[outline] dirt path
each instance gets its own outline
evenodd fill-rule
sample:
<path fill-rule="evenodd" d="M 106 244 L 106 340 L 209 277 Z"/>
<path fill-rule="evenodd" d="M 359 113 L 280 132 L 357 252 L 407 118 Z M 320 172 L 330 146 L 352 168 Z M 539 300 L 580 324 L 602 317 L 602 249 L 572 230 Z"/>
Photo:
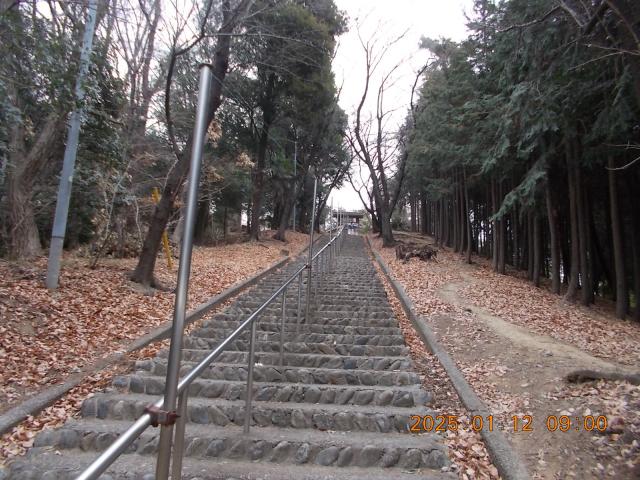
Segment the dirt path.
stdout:
<path fill-rule="evenodd" d="M 635 373 L 636 370 L 620 364 L 603 360 L 581 350 L 573 346 L 548 336 L 538 334 L 526 328 L 511 323 L 498 316 L 493 315 L 485 309 L 469 303 L 469 300 L 462 298 L 458 291 L 464 286 L 457 282 L 447 284 L 438 291 L 438 295 L 445 301 L 464 310 L 469 310 L 496 334 L 521 347 L 526 347 L 528 351 L 532 349 L 539 350 L 542 355 L 571 361 L 574 369 L 580 368 L 585 369 L 597 369 L 631 373 Z M 467 286 L 473 282 L 473 278 L 466 274 L 462 273 Z"/>
<path fill-rule="evenodd" d="M 573 370 L 580 369 L 632 372 L 637 332 L 624 323 L 618 329 L 614 319 L 591 318 L 601 313 L 585 312 L 578 307 L 560 305 L 556 298 L 520 279 L 489 274 L 479 265 L 466 266 L 455 254 L 447 251 L 439 252 L 437 262 L 424 262 L 414 259 L 407 263 L 396 261 L 392 250 L 378 248 L 398 280 L 402 282 L 416 305 L 473 387 L 494 414 L 494 428 L 502 428 L 526 463 L 534 479 L 560 479 L 571 478 L 594 479 L 614 478 L 623 480 L 640 478 L 640 388 L 623 382 L 592 382 L 578 385 L 565 383 L 564 376 Z M 585 430 L 585 422 L 605 416 L 610 426 L 604 434 Z M 576 318 L 609 334 L 597 333 L 595 343 L 593 331 L 568 325 L 567 317 Z M 568 429 L 555 423 L 555 419 L 563 422 L 572 421 Z M 538 308 L 546 301 L 546 308 Z"/>
<path fill-rule="evenodd" d="M 470 303 L 459 295 L 460 283 L 448 283 L 437 292 L 441 299 L 463 311 L 453 323 L 451 317 L 442 315 L 432 317 L 432 325 L 445 343 L 454 350 L 455 359 L 463 368 L 468 377 L 480 377 L 473 384 L 499 419 L 500 423 L 536 478 L 554 479 L 571 478 L 638 478 L 623 465 L 616 465 L 610 461 L 615 449 L 606 444 L 606 436 L 593 434 L 584 430 L 584 417 L 607 415 L 606 405 L 576 396 L 565 397 L 563 378 L 568 372 L 581 368 L 628 371 L 624 366 L 599 359 L 572 346 L 550 337 L 537 334 L 523 327 L 513 324 Z M 550 416 L 559 417 L 566 414 L 574 426 L 565 432 L 548 430 L 547 421 Z M 531 417 L 531 431 L 523 431 L 525 424 L 529 419 L 526 415 Z M 514 414 L 519 425 L 514 425 Z M 464 348 L 472 343 L 473 349 Z M 472 280 L 465 275 L 466 282 Z"/>

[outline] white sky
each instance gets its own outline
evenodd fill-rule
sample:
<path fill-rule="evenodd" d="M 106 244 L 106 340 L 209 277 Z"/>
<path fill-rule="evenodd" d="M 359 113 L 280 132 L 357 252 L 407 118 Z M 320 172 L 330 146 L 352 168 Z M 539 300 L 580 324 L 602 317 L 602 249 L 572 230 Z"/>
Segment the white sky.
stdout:
<path fill-rule="evenodd" d="M 381 45 L 395 39 L 406 31 L 406 35 L 391 47 L 379 68 L 380 73 L 385 74 L 397 64 L 402 62 L 394 74 L 395 83 L 385 96 L 385 109 L 394 110 L 390 124 L 397 126 L 402 123 L 410 104 L 411 89 L 417 72 L 427 62 L 428 52 L 418 48 L 421 37 L 437 38 L 442 37 L 461 40 L 467 36 L 464 12 L 471 13 L 472 0 L 335 0 L 338 8 L 349 16 L 349 31 L 340 37 L 338 50 L 333 65 L 337 87 L 342 86 L 340 104 L 351 118 L 360 100 L 364 86 L 364 54 L 357 31 L 365 42 L 373 38 Z M 362 202 L 347 180 L 343 187 L 331 194 L 335 208 L 362 209 Z M 371 106 L 367 103 L 368 111 L 375 113 L 375 98 L 379 84 L 374 78 L 369 95 L 373 96 Z"/>

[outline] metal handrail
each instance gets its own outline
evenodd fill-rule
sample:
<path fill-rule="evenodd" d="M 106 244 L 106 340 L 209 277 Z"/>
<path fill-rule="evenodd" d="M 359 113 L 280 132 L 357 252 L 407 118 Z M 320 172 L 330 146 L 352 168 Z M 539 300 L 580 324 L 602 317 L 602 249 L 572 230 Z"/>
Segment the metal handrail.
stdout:
<path fill-rule="evenodd" d="M 247 327 L 251 326 L 251 336 L 249 356 L 249 366 L 247 378 L 247 387 L 245 415 L 245 433 L 250 429 L 251 410 L 254 356 L 255 352 L 255 325 L 258 318 L 279 296 L 283 294 L 283 304 L 280 349 L 281 362 L 284 351 L 282 331 L 284 331 L 285 317 L 284 301 L 287 289 L 292 282 L 298 278 L 301 280 L 303 272 L 309 268 L 309 283 L 313 273 L 313 262 L 319 262 L 328 250 L 329 262 L 336 257 L 341 246 L 344 234 L 344 227 L 341 227 L 335 236 L 303 265 L 299 268 L 264 302 L 244 321 L 184 377 L 178 382 L 177 391 L 179 398 L 178 411 L 179 415 L 176 425 L 172 471 L 172 478 L 180 478 L 181 471 L 188 389 L 192 382 L 224 351 L 227 346 L 245 331 Z M 78 476 L 76 480 L 85 480 L 96 479 L 152 424 L 153 418 L 150 413 L 145 413 L 112 444 L 86 469 Z M 297 322 L 300 323 L 300 307 L 301 281 L 299 281 Z M 150 406 L 159 409 L 163 404 L 163 397 Z M 324 274 L 324 263 L 321 263 L 320 274 Z M 308 294 L 305 300 L 308 306 L 310 299 Z M 159 451 L 159 456 L 164 454 Z"/>

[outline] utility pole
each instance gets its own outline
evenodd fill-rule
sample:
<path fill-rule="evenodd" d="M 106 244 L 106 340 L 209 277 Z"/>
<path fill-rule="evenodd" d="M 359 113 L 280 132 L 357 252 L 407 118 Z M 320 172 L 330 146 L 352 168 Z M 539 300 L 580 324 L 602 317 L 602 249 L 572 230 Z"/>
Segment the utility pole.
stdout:
<path fill-rule="evenodd" d="M 97 8 L 97 0 L 89 0 L 87 16 L 81 50 L 79 71 L 76 78 L 75 91 L 75 97 L 76 105 L 70 117 L 68 135 L 65 149 L 62 172 L 60 179 L 52 235 L 50 244 L 46 284 L 48 289 L 56 289 L 59 281 L 60 265 L 63 249 L 69 205 L 80 131 L 81 118 L 84 113 L 84 108 L 82 104 L 85 95 L 84 84 L 88 71 L 94 36 Z"/>
<path fill-rule="evenodd" d="M 297 167 L 297 139 L 294 142 L 294 184 L 293 213 L 292 211 L 293 217 L 293 227 L 292 229 L 295 233 L 296 227 L 296 211 L 297 191 L 296 187 Z"/>

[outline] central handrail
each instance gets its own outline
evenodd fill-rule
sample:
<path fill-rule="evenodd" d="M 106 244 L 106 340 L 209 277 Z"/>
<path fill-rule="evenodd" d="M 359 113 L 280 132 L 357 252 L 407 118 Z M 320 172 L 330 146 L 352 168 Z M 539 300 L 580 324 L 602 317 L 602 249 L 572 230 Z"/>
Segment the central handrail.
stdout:
<path fill-rule="evenodd" d="M 286 289 L 298 278 L 298 301 L 297 320 L 300 324 L 300 303 L 303 271 L 309 270 L 308 282 L 312 282 L 313 262 L 320 263 L 320 275 L 324 274 L 325 264 L 334 260 L 338 253 L 344 236 L 344 226 L 341 226 L 335 236 L 291 275 L 287 279 L 282 285 L 230 334 L 180 380 L 177 387 L 179 398 L 178 414 L 174 439 L 172 478 L 180 478 L 186 418 L 186 407 L 189 387 L 212 362 L 216 360 L 229 344 L 238 338 L 247 328 L 251 326 L 251 336 L 249 352 L 245 417 L 245 433 L 249 430 L 251 415 L 253 369 L 255 350 L 255 324 L 260 315 L 281 295 L 283 296 L 280 348 L 280 361 L 282 362 L 284 352 L 283 339 L 285 320 Z M 151 425 L 157 422 L 151 411 L 163 407 L 163 397 L 146 408 L 145 413 L 140 417 L 86 469 L 78 476 L 76 480 L 87 480 L 96 479 Z M 168 455 L 171 453 L 159 451 L 157 455 Z M 308 306 L 310 298 L 308 294 L 305 300 Z"/>

